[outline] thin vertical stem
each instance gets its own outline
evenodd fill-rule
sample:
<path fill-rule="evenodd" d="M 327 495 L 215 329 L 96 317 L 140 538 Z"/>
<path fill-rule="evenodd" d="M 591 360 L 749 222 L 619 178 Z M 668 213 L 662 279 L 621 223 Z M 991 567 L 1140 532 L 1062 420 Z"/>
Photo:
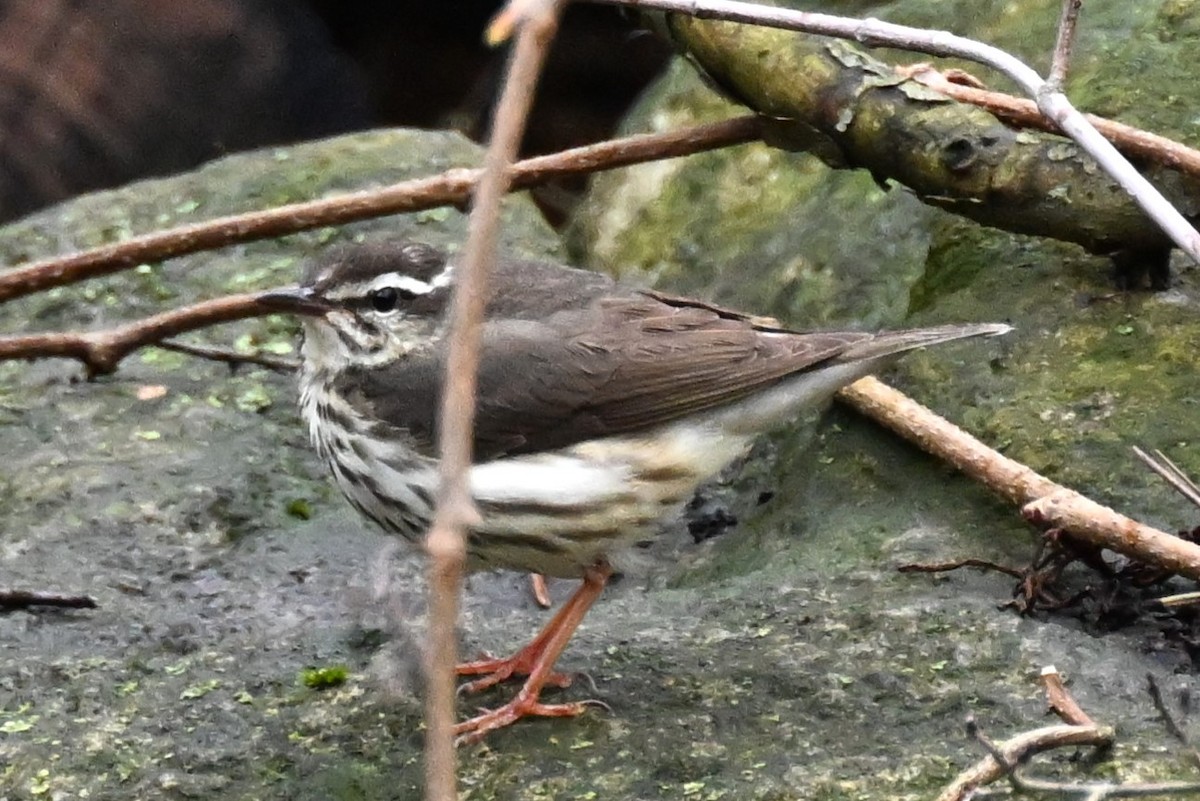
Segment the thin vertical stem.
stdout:
<path fill-rule="evenodd" d="M 1083 0 L 1063 0 L 1063 4 L 1051 66 L 1047 81 L 1048 87 L 1055 92 L 1061 91 L 1069 68 L 1076 27 Z"/>
<path fill-rule="evenodd" d="M 425 543 L 429 556 L 429 643 L 426 653 L 427 696 L 426 797 L 431 801 L 453 801 L 456 797 L 454 738 L 456 639 L 455 629 L 465 558 L 465 531 L 479 519 L 469 489 L 468 472 L 471 466 L 477 368 L 483 313 L 486 305 L 488 269 L 495 256 L 499 227 L 499 206 L 511 180 L 507 169 L 515 158 L 521 140 L 541 65 L 557 26 L 558 15 L 565 0 L 545 0 L 539 3 L 523 3 L 516 42 L 495 116 L 482 176 L 475 192 L 467 243 L 457 269 L 457 281 L 451 307 L 448 360 L 440 414 L 440 490 L 434 521 Z"/>

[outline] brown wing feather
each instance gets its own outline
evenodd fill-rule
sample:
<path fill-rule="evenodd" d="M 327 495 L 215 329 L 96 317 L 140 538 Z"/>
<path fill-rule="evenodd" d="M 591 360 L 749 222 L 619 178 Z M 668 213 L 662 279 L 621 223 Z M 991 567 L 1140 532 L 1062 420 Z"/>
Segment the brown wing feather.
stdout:
<path fill-rule="evenodd" d="M 633 432 L 737 400 L 788 375 L 836 357 L 852 344 L 870 338 L 867 334 L 843 333 L 767 336 L 783 330 L 758 327 L 745 316 L 690 301 L 674 306 L 666 296 L 634 294 L 606 299 L 593 307 L 562 312 L 542 321 L 496 321 L 485 324 L 475 434 L 475 459 L 486 460 L 505 454 L 539 452 L 596 437 Z M 434 356 L 349 375 L 341 387 L 355 387 L 360 399 L 370 401 L 378 418 L 410 431 L 419 444 L 432 448 L 443 359 Z"/>
<path fill-rule="evenodd" d="M 848 345 L 869 335 L 850 333 L 770 336 L 743 316 L 697 305 L 670 307 L 661 302 L 633 321 L 640 330 L 638 337 L 614 336 L 608 344 L 621 362 L 612 381 L 598 388 L 591 402 L 608 425 L 623 432 L 673 420 L 687 414 L 730 403 L 787 376 L 835 357 Z M 785 333 L 780 329 L 770 329 L 770 333 Z"/>

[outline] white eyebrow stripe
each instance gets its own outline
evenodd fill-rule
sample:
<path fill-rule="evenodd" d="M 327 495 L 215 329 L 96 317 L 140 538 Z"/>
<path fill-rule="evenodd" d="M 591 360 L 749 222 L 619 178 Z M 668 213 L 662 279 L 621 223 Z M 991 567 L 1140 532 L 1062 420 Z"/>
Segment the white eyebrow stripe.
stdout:
<path fill-rule="evenodd" d="M 454 265 L 448 262 L 446 266 L 442 271 L 432 278 L 430 283 L 433 288 L 441 288 L 449 285 L 452 281 L 454 273 Z"/>
<path fill-rule="evenodd" d="M 424 295 L 430 293 L 436 286 L 407 275 L 393 272 L 377 276 L 368 286 L 368 292 L 389 287 L 410 292 L 415 295 Z"/>

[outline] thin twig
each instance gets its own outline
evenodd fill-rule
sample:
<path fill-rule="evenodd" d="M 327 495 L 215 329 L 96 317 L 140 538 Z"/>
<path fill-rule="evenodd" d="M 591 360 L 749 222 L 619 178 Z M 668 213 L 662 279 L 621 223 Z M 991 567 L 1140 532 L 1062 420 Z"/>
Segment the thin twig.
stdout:
<path fill-rule="evenodd" d="M 1200 487 L 1195 484 L 1182 469 L 1160 451 L 1156 449 L 1153 457 L 1135 445 L 1132 449 L 1137 457 L 1153 471 L 1165 480 L 1168 484 L 1196 506 L 1200 507 Z"/>
<path fill-rule="evenodd" d="M 889 23 L 873 18 L 862 20 L 761 5 L 733 0 L 588 0 L 595 3 L 680 13 L 703 19 L 720 19 L 852 40 L 869 47 L 891 47 L 943 57 L 958 57 L 990 66 L 1013 80 L 1062 131 L 1094 159 L 1097 163 L 1162 229 L 1168 236 L 1196 262 L 1200 265 L 1200 236 L 1181 213 L 1102 136 L 1061 92 L 1053 90 L 1034 70 L 1012 55 L 998 48 L 944 31 L 923 29 Z"/>
<path fill-rule="evenodd" d="M 1026 575 L 1023 571 L 986 560 L 975 558 L 966 558 L 958 560 L 934 563 L 912 563 L 902 564 L 897 567 L 898 572 L 907 573 L 935 573 L 948 572 L 965 568 L 972 568 L 999 572 L 1021 580 Z"/>
<path fill-rule="evenodd" d="M 1018 775 L 1017 783 L 1023 795 L 1039 795 L 1052 794 L 1059 798 L 1078 797 L 1086 801 L 1104 801 L 1121 798 L 1143 798 L 1173 795 L 1194 795 L 1200 792 L 1200 783 L 1192 782 L 1119 783 L 1105 782 L 1085 782 L 1076 784 L 1040 779 Z"/>
<path fill-rule="evenodd" d="M 1082 4 L 1082 0 L 1063 0 L 1063 4 L 1051 66 L 1046 83 L 1050 91 L 1061 92 L 1068 72 L 1078 17 Z"/>
<path fill-rule="evenodd" d="M 1200 546 L 1130 519 L 1042 476 L 1030 468 L 1004 456 L 896 390 L 869 376 L 839 391 L 838 398 L 932 454 L 942 459 L 999 494 L 1022 507 L 1022 515 L 1034 524 L 1061 528 L 1083 540 L 1118 552 L 1145 563 L 1200 580 Z"/>
<path fill-rule="evenodd" d="M 1094 726 L 1098 725 L 1081 707 L 1067 690 L 1060 674 L 1054 666 L 1046 666 L 1040 673 L 1039 680 L 1047 697 L 1050 708 L 1065 722 L 1071 725 L 1086 726 Z"/>
<path fill-rule="evenodd" d="M 950 80 L 947 75 L 926 63 L 896 68 L 900 73 L 954 100 L 978 106 L 1014 125 L 1060 134 L 1062 130 L 1051 120 L 1042 115 L 1033 101 Z M 1200 151 L 1160 135 L 1096 115 L 1086 114 L 1086 119 L 1124 154 L 1151 163 L 1158 164 L 1200 179 Z"/>
<path fill-rule="evenodd" d="M 29 334 L 0 337 L 0 360 L 27 359 L 59 357 L 76 359 L 84 364 L 89 378 L 113 372 L 121 360 L 135 350 L 179 334 L 221 323 L 259 316 L 269 311 L 259 304 L 255 294 L 240 294 L 209 300 L 161 313 L 114 328 L 100 331 Z"/>
<path fill-rule="evenodd" d="M 1182 744 L 1190 745 L 1189 739 L 1172 714 L 1167 708 L 1157 681 L 1152 674 L 1146 674 L 1147 688 L 1153 704 L 1161 717 L 1169 733 Z"/>
<path fill-rule="evenodd" d="M 1180 593 L 1162 597 L 1157 599 L 1159 603 L 1168 608 L 1185 606 L 1200 603 L 1200 591 L 1192 591 L 1190 592 Z"/>
<path fill-rule="evenodd" d="M 83 595 L 70 595 L 41 591 L 15 590 L 0 590 L 0 611 L 5 612 L 27 609 L 40 606 L 58 608 L 81 609 L 92 609 L 98 606 L 95 600 L 89 596 Z"/>
<path fill-rule="evenodd" d="M 426 797 L 432 801 L 452 801 L 456 796 L 454 740 L 456 624 L 465 554 L 465 532 L 479 520 L 467 482 L 472 456 L 474 405 L 482 318 L 488 292 L 488 272 L 497 248 L 501 202 L 510 185 L 509 166 L 517 154 L 542 63 L 557 27 L 558 15 L 566 0 L 547 0 L 535 4 L 525 3 L 517 23 L 518 35 L 496 111 L 483 170 L 474 199 L 466 243 L 451 304 L 448 338 L 450 342 L 440 415 L 439 456 L 440 488 L 433 524 L 425 542 L 430 558 L 429 644 L 426 663 L 427 691 Z"/>
<path fill-rule="evenodd" d="M 121 242 L 27 264 L 0 272 L 0 302 L 70 283 L 110 274 L 142 264 L 235 244 L 271 238 L 307 230 L 393 214 L 468 203 L 482 175 L 482 169 L 455 168 L 436 176 L 406 181 L 384 187 L 215 219 L 138 236 Z M 641 134 L 512 163 L 508 173 L 510 191 L 538 185 L 561 176 L 592 173 L 640 163 L 687 155 L 758 140 L 762 133 L 758 117 L 749 115 L 664 133 Z"/>
<path fill-rule="evenodd" d="M 1076 558 L 1070 551 L 1065 550 L 1062 537 L 1053 537 L 1048 533 L 1039 542 L 1038 551 L 1026 568 L 1015 568 L 976 558 L 970 558 L 945 562 L 905 564 L 898 567 L 899 572 L 942 573 L 969 567 L 982 570 L 999 572 L 1017 579 L 1018 583 L 1013 590 L 1013 599 L 1001 605 L 1001 609 L 1011 607 L 1023 615 L 1036 609 L 1058 609 L 1074 605 L 1087 590 L 1066 598 L 1057 597 L 1053 589 L 1066 565 Z"/>
<path fill-rule="evenodd" d="M 193 356 L 204 359 L 226 363 L 235 368 L 244 364 L 255 364 L 279 372 L 286 373 L 295 372 L 299 367 L 299 363 L 295 361 L 258 354 L 249 354 L 212 347 L 189 344 L 171 340 L 154 343 L 154 347 Z"/>
<path fill-rule="evenodd" d="M 968 714 L 965 724 L 965 730 L 968 736 L 977 742 L 988 754 L 998 769 L 1000 776 L 1008 780 L 1014 791 L 1019 792 L 1020 788 L 1019 782 L 1015 769 L 1018 763 L 1017 759 L 1013 759 L 991 740 L 979 725 L 973 714 Z"/>
<path fill-rule="evenodd" d="M 141 236 L 117 244 L 54 258 L 0 272 L 0 302 L 57 286 L 106 275 L 138 264 L 209 248 L 373 216 L 466 202 L 482 171 L 457 169 L 435 176 L 380 189 L 225 218 Z M 159 314 L 106 331 L 48 333 L 0 336 L 0 361 L 57 357 L 75 358 L 84 364 L 90 377 L 111 373 L 130 352 L 168 337 L 217 323 L 261 315 L 265 311 L 251 302 L 252 294 L 208 301 Z M 662 134 L 643 134 L 523 161 L 510 166 L 511 190 L 533 185 L 561 175 L 594 172 L 656 159 L 676 157 L 757 140 L 762 130 L 757 116 L 745 116 Z"/>
<path fill-rule="evenodd" d="M 1151 673 L 1146 675 L 1148 689 L 1153 705 L 1163 721 L 1169 733 L 1186 749 L 1185 753 L 1189 761 L 1196 767 L 1200 767 L 1200 751 L 1193 746 L 1191 740 L 1167 705 L 1156 679 Z"/>

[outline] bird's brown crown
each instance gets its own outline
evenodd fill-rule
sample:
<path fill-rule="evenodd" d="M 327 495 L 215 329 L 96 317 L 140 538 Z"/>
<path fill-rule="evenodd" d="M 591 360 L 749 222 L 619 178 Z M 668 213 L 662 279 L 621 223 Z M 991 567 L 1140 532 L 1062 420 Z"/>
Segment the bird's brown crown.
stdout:
<path fill-rule="evenodd" d="M 309 263 L 302 277 L 301 285 L 321 293 L 332 289 L 368 285 L 385 275 L 394 274 L 408 277 L 430 285 L 447 270 L 447 255 L 435 247 L 420 242 L 383 242 L 346 245 L 332 249 L 321 258 Z"/>

